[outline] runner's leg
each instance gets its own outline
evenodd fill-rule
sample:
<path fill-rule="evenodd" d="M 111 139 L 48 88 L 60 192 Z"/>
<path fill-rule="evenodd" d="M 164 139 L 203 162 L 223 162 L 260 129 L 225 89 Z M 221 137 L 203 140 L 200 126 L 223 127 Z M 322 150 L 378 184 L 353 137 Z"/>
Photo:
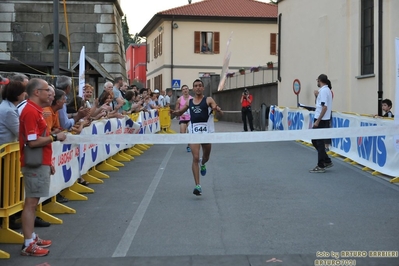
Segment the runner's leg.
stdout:
<path fill-rule="evenodd" d="M 203 151 L 202 158 L 202 164 L 205 164 L 209 159 L 211 151 L 211 144 L 207 143 L 209 144 L 201 144 L 202 148 L 202 153 Z"/>
<path fill-rule="evenodd" d="M 200 150 L 200 144 L 190 144 L 192 156 L 193 156 L 192 167 L 193 176 L 194 176 L 195 185 L 199 185 L 200 184 L 199 169 Z"/>

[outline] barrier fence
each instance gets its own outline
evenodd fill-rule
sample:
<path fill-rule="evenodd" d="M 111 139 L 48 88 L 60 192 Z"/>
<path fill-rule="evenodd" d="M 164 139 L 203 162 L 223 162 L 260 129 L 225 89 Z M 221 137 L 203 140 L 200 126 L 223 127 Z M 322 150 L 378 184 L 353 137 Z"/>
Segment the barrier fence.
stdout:
<path fill-rule="evenodd" d="M 388 134 L 388 132 L 379 132 L 378 128 L 385 127 L 394 127 L 394 120 L 391 118 L 381 119 L 383 118 L 375 118 L 369 115 L 363 115 L 355 113 L 333 112 L 332 117 L 332 128 L 337 129 L 352 129 L 357 131 L 355 136 L 345 136 L 332 138 L 331 148 L 329 153 L 335 156 L 340 156 L 345 157 L 345 161 L 363 166 L 362 170 L 367 171 L 371 171 L 373 175 L 384 174 L 395 178 L 391 179 L 392 183 L 399 182 L 399 151 L 399 130 L 396 134 Z M 314 112 L 299 108 L 294 108 L 270 106 L 268 130 L 276 130 L 280 131 L 287 130 L 292 130 L 299 131 L 313 128 Z M 375 133 L 371 135 L 363 135 L 366 130 L 371 127 L 375 128 Z M 311 139 L 303 135 L 300 140 L 307 143 L 311 143 Z"/>
<path fill-rule="evenodd" d="M 172 133 L 169 108 L 163 108 L 158 111 L 142 112 L 120 119 L 111 119 L 95 121 L 79 135 L 69 135 L 65 141 L 53 143 L 53 160 L 57 173 L 51 178 L 50 203 L 43 205 L 39 204 L 36 215 L 54 224 L 62 224 L 62 220 L 50 214 L 63 213 L 75 213 L 75 210 L 56 202 L 55 195 L 59 192 L 71 200 L 88 200 L 84 193 L 94 193 L 93 189 L 78 184 L 76 180 L 81 176 L 90 183 L 103 183 L 103 179 L 110 177 L 102 171 L 119 171 L 118 167 L 124 166 L 123 162 L 132 160 L 134 156 L 138 156 L 150 147 L 151 143 L 171 144 L 176 143 L 239 143 L 248 137 L 247 133 L 183 134 L 177 138 L 168 134 L 154 134 L 159 133 Z M 331 153 L 335 156 L 344 156 L 350 163 L 363 165 L 363 170 L 371 170 L 373 174 L 384 174 L 395 177 L 390 182 L 399 182 L 399 170 L 397 166 L 399 162 L 399 156 L 398 125 L 393 125 L 393 120 L 372 118 L 364 115 L 334 112 L 332 122 L 333 129 L 326 129 L 310 130 L 313 124 L 314 112 L 304 109 L 270 106 L 270 112 L 266 110 L 266 106 L 262 106 L 259 116 L 259 123 L 262 128 L 266 126 L 266 116 L 268 112 L 268 132 L 252 132 L 249 141 L 254 142 L 298 140 L 309 143 L 311 138 L 332 138 Z M 0 243 L 22 243 L 24 237 L 9 228 L 9 216 L 22 210 L 23 198 L 23 189 L 19 161 L 19 148 L 18 143 L 11 143 L 0 146 L 1 170 L 2 177 L 0 185 L 0 216 L 3 220 L 0 232 Z M 9 258 L 9 254 L 0 250 L 0 258 Z M 359 127 L 362 127 L 361 134 L 365 136 L 359 136 Z M 48 198 L 40 198 L 41 203 Z"/>
<path fill-rule="evenodd" d="M 81 175 L 88 183 L 98 184 L 103 183 L 103 178 L 110 178 L 101 171 L 119 171 L 118 167 L 124 166 L 123 162 L 128 162 L 140 155 L 152 145 L 150 144 L 109 144 L 103 143 L 81 144 L 65 144 L 61 142 L 52 142 L 53 155 L 52 160 L 56 171 L 50 180 L 50 190 L 49 197 L 40 199 L 40 203 L 37 208 L 36 215 L 53 224 L 62 224 L 62 220 L 50 214 L 69 213 L 76 213 L 75 210 L 57 202 L 55 196 L 59 193 L 71 200 L 87 200 L 87 197 L 81 194 L 88 193 L 94 193 L 94 190 L 76 182 Z M 0 171 L 1 175 L 0 190 L 0 217 L 2 221 L 0 231 L 0 243 L 23 244 L 23 235 L 9 228 L 9 217 L 23 210 L 24 194 L 20 164 L 19 142 L 0 145 Z M 162 108 L 145 112 L 136 113 L 121 119 L 114 118 L 94 121 L 90 126 L 83 129 L 80 135 L 88 135 L 93 136 L 126 134 L 122 136 L 138 134 L 172 133 L 169 108 Z M 0 259 L 9 258 L 9 254 L 0 250 Z M 50 198 L 50 202 L 42 206 L 42 202 Z"/>

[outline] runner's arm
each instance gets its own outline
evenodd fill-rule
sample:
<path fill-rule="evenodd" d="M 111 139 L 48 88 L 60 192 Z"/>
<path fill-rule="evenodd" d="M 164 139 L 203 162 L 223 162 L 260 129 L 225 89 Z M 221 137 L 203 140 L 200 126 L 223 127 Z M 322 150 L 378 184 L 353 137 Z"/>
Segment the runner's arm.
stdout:
<path fill-rule="evenodd" d="M 181 115 L 188 110 L 189 106 L 188 107 L 188 102 L 187 100 L 186 104 L 182 109 L 178 110 L 171 111 L 171 113 L 177 116 L 180 116 Z"/>
<path fill-rule="evenodd" d="M 210 106 L 213 110 L 218 112 L 222 114 L 223 114 L 221 107 L 217 105 L 213 98 L 209 97 L 207 99 L 208 106 Z"/>

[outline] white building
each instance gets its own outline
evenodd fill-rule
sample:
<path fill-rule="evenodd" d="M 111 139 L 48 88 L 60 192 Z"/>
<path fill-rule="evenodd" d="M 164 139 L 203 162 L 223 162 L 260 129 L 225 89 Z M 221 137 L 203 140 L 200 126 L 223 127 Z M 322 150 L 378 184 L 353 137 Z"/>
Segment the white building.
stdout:
<path fill-rule="evenodd" d="M 172 80 L 181 80 L 181 85 L 186 84 L 190 87 L 194 80 L 204 74 L 221 74 L 223 62 L 227 47 L 227 42 L 232 35 L 232 39 L 229 49 L 232 53 L 230 63 L 230 71 L 238 71 L 241 67 L 249 71 L 251 67 L 263 66 L 270 61 L 277 62 L 277 5 L 255 1 L 241 0 L 207 0 L 156 13 L 138 35 L 147 37 L 147 87 L 153 89 L 163 89 L 172 87 Z M 201 49 L 205 42 L 210 50 Z"/>
<path fill-rule="evenodd" d="M 316 88 L 316 79 L 320 73 L 327 74 L 332 83 L 334 95 L 333 110 L 369 114 L 378 114 L 378 97 L 392 99 L 394 109 L 399 103 L 394 103 L 395 95 L 395 37 L 399 37 L 399 0 L 280 0 L 278 4 L 279 22 L 279 48 L 280 56 L 279 61 L 280 73 L 278 104 L 282 106 L 296 106 L 297 99 L 293 92 L 293 79 L 299 79 L 301 84 L 300 102 L 307 105 L 314 105 L 314 97 L 313 92 Z"/>

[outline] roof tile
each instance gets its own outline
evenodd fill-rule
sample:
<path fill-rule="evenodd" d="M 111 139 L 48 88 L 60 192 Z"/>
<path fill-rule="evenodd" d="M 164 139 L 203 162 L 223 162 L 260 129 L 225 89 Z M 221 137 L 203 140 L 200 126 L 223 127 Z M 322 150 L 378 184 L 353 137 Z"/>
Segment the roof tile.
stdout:
<path fill-rule="evenodd" d="M 277 5 L 268 3 L 261 2 L 253 0 L 205 0 L 200 2 L 189 4 L 179 7 L 159 12 L 158 15 L 192 16 L 227 17 L 235 17 L 268 18 L 276 18 L 278 14 Z"/>

